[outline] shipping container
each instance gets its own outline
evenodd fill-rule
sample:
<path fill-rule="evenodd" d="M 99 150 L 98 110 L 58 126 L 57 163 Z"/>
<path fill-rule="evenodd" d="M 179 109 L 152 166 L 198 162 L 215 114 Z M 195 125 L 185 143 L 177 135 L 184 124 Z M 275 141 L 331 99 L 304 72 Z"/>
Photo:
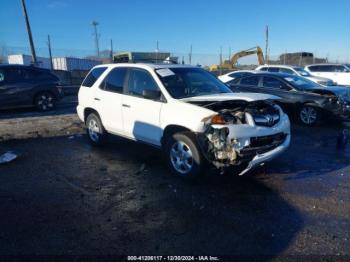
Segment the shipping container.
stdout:
<path fill-rule="evenodd" d="M 32 64 L 32 57 L 29 55 L 19 54 L 15 54 L 13 55 L 8 55 L 8 63 L 11 64 L 30 65 Z M 41 68 L 50 69 L 51 69 L 51 65 L 50 60 L 49 58 L 41 57 L 37 57 L 38 64 L 36 66 Z"/>
<path fill-rule="evenodd" d="M 53 58 L 53 66 L 55 70 L 73 71 L 74 70 L 89 70 L 93 67 L 101 63 L 98 61 L 93 60 L 89 59 L 84 59 L 69 57 L 59 57 L 57 58 Z"/>

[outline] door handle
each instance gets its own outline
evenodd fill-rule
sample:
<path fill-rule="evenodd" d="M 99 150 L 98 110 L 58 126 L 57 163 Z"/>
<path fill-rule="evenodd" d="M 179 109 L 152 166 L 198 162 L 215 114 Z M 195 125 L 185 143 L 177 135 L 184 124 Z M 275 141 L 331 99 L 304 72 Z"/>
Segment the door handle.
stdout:
<path fill-rule="evenodd" d="M 123 108 L 124 107 L 130 108 L 131 106 L 127 104 L 122 104 Z"/>
<path fill-rule="evenodd" d="M 94 98 L 94 100 L 99 101 L 101 100 L 98 98 Z"/>

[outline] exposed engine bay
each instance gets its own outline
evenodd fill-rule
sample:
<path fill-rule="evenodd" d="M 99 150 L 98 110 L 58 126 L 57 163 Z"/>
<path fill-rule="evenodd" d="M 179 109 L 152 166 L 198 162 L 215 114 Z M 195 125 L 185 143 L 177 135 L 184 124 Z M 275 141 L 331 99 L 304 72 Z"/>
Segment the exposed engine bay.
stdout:
<path fill-rule="evenodd" d="M 241 100 L 229 100 L 231 101 L 208 102 L 196 102 L 194 103 L 218 113 L 203 120 L 204 126 L 204 132 L 197 135 L 199 143 L 206 158 L 218 168 L 221 168 L 234 165 L 239 165 L 251 161 L 255 155 L 269 151 L 275 148 L 284 142 L 286 134 L 280 133 L 266 136 L 242 137 L 236 137 L 235 134 L 230 134 L 230 125 L 241 125 L 248 128 L 253 128 L 258 126 L 267 127 L 272 127 L 280 121 L 280 107 L 268 100 L 264 100 L 249 102 Z"/>

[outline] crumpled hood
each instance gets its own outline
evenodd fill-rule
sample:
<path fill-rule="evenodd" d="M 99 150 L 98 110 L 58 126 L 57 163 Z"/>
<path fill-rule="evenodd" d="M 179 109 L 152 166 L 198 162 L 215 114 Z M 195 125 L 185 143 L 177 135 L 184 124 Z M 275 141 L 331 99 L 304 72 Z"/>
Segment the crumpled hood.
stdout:
<path fill-rule="evenodd" d="M 218 101 L 240 100 L 243 100 L 248 102 L 264 100 L 276 100 L 281 99 L 278 97 L 273 95 L 256 93 L 247 93 L 243 92 L 245 93 L 225 93 L 221 94 L 207 95 L 192 97 L 180 99 L 181 101 L 190 102 L 211 101 L 213 102 Z"/>
<path fill-rule="evenodd" d="M 328 87 L 324 89 L 334 92 L 336 96 L 337 96 L 342 98 L 347 101 L 350 101 L 350 87 L 344 87 L 336 86 L 334 87 Z"/>
<path fill-rule="evenodd" d="M 332 93 L 336 96 L 341 98 L 347 101 L 350 101 L 350 87 L 331 86 L 330 86 L 328 87 L 321 87 L 317 89 L 313 89 L 307 90 L 305 91 L 315 93 L 321 93 L 324 89 L 324 91 L 328 91 Z"/>

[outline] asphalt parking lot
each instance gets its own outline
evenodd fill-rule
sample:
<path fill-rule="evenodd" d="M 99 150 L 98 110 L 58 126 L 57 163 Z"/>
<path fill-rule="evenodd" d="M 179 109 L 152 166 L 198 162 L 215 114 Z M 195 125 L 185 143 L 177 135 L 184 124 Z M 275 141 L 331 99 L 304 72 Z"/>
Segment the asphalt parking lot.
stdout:
<path fill-rule="evenodd" d="M 10 163 L 0 166 L 0 255 L 43 254 L 75 254 L 80 255 L 105 254 L 139 255 L 151 254 L 187 255 L 350 255 L 350 144 L 342 151 L 336 149 L 336 136 L 345 127 L 337 125 L 308 128 L 294 126 L 292 132 L 292 144 L 289 150 L 279 158 L 246 176 L 238 177 L 228 174 L 222 175 L 209 169 L 198 183 L 189 183 L 172 176 L 168 171 L 162 159 L 162 153 L 153 148 L 116 138 L 103 148 L 91 148 L 74 111 L 76 100 L 72 97 L 63 101 L 55 111 L 44 115 L 28 110 L 4 111 L 0 113 L 0 154 L 11 149 L 20 154 L 19 158 Z"/>

